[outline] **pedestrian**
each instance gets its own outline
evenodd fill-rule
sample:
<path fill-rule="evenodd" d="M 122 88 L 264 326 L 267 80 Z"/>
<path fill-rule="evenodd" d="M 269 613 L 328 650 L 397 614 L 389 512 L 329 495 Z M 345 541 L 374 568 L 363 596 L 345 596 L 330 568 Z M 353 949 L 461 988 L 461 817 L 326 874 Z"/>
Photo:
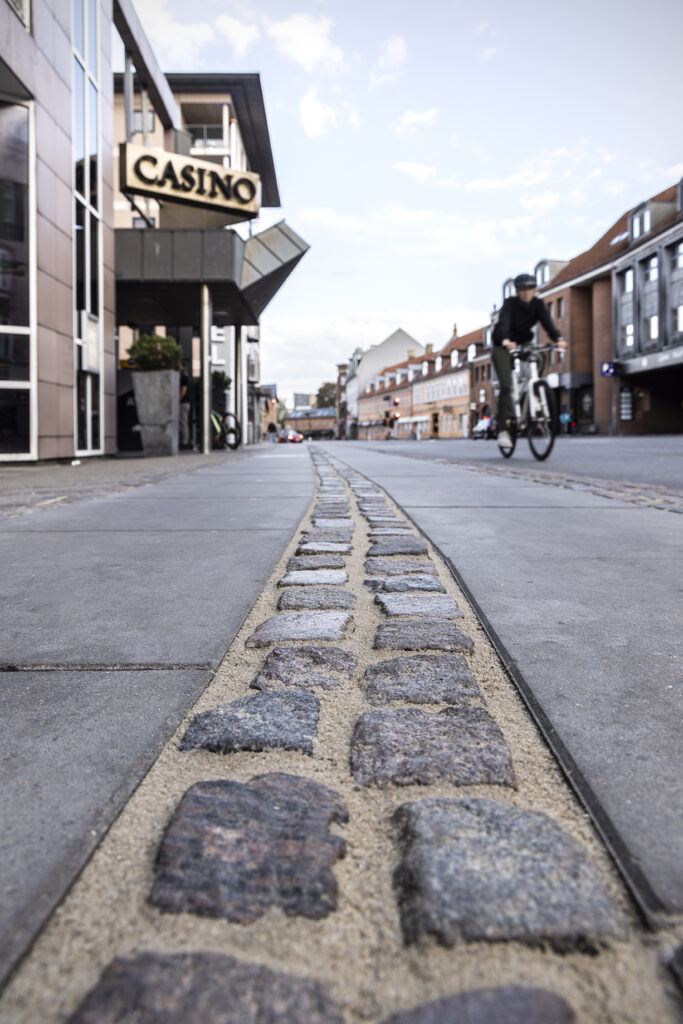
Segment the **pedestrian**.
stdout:
<path fill-rule="evenodd" d="M 190 401 L 189 378 L 184 368 L 181 363 L 180 370 L 180 392 L 179 415 L 179 447 L 184 450 L 191 448 L 190 437 Z"/>

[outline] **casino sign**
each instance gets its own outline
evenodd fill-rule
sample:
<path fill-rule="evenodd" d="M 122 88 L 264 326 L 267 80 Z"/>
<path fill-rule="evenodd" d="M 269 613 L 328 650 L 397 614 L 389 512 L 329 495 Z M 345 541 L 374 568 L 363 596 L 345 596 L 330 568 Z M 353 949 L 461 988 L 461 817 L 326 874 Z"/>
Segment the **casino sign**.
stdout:
<path fill-rule="evenodd" d="M 156 199 L 239 216 L 245 220 L 257 217 L 260 207 L 260 178 L 257 174 L 225 168 L 215 163 L 148 147 L 124 143 L 120 147 L 120 188 L 122 192 L 148 196 Z"/>

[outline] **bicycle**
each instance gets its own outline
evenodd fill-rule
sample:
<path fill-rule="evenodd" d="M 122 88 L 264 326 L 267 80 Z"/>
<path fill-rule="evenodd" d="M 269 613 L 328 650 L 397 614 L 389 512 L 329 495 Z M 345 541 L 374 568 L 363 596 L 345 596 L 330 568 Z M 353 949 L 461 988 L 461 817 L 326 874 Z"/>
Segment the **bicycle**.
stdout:
<path fill-rule="evenodd" d="M 242 433 L 241 426 L 236 416 L 232 413 L 228 412 L 222 414 L 212 409 L 210 415 L 212 430 L 212 448 L 222 450 L 228 448 L 235 450 L 240 446 L 242 439 Z"/>
<path fill-rule="evenodd" d="M 512 447 L 500 450 L 504 458 L 510 458 L 514 452 L 517 437 L 526 435 L 532 453 L 537 460 L 543 461 L 550 455 L 558 430 L 558 421 L 555 397 L 546 379 L 542 376 L 545 363 L 545 353 L 552 350 L 552 346 L 537 347 L 523 345 L 511 351 L 513 363 L 511 398 L 513 414 L 507 423 Z M 526 363 L 526 372 L 522 376 L 520 363 Z"/>

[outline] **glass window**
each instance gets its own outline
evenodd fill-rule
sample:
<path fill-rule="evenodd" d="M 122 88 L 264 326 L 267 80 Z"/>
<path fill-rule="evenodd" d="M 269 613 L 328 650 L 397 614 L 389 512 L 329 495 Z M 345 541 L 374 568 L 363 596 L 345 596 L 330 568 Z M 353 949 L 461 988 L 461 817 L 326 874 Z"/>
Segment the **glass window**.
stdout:
<path fill-rule="evenodd" d="M 133 129 L 134 133 L 142 133 L 143 129 L 143 121 L 142 110 L 134 110 L 133 115 Z M 154 130 L 155 120 L 154 111 L 148 111 L 147 126 L 147 132 L 153 132 Z"/>
<path fill-rule="evenodd" d="M 647 263 L 646 280 L 651 281 L 656 281 L 658 278 L 658 257 L 653 255 Z"/>
<path fill-rule="evenodd" d="M 97 37 L 97 0 L 89 0 L 88 7 L 88 59 L 89 69 L 93 77 L 97 78 L 97 60 L 98 56 Z"/>
<path fill-rule="evenodd" d="M 80 54 L 84 54 L 84 9 L 83 0 L 74 0 L 73 8 L 74 12 L 74 47 Z"/>
<path fill-rule="evenodd" d="M 634 284 L 634 273 L 632 268 L 628 268 L 624 273 L 623 278 L 623 289 L 624 293 L 629 293 L 633 292 Z"/>
<path fill-rule="evenodd" d="M 25 334 L 8 334 L 0 333 L 0 380 L 18 380 L 29 381 L 29 353 L 30 345 L 29 336 Z"/>
<path fill-rule="evenodd" d="M 647 336 L 649 340 L 655 340 L 659 337 L 658 324 L 658 315 L 654 315 L 646 318 Z"/>
<path fill-rule="evenodd" d="M 623 333 L 624 344 L 626 348 L 634 346 L 634 326 L 633 322 L 625 325 L 624 324 Z"/>
<path fill-rule="evenodd" d="M 26 107 L 0 102 L 0 325 L 29 326 L 28 175 L 28 111 Z"/>
<path fill-rule="evenodd" d="M 89 165 L 89 187 L 90 203 L 96 209 L 98 205 L 98 93 L 93 83 L 89 81 L 88 94 L 89 107 L 88 114 L 88 143 Z"/>
<path fill-rule="evenodd" d="M 635 240 L 640 236 L 641 232 L 641 223 L 640 216 L 635 216 L 632 221 L 632 235 Z"/>
<path fill-rule="evenodd" d="M 679 242 L 675 249 L 674 253 L 673 264 L 673 269 L 683 269 L 683 242 Z"/>
<path fill-rule="evenodd" d="M 548 264 L 546 264 L 543 269 L 543 279 L 544 283 L 548 283 L 550 276 L 550 269 Z"/>
<path fill-rule="evenodd" d="M 74 105 L 73 118 L 73 134 L 72 139 L 75 176 L 75 189 L 84 196 L 85 190 L 84 162 L 85 158 L 85 71 L 78 59 L 74 59 L 74 86 L 73 99 Z"/>
<path fill-rule="evenodd" d="M 549 315 L 552 317 L 553 308 L 553 304 L 552 301 L 547 303 L 547 307 Z"/>
<path fill-rule="evenodd" d="M 683 304 L 673 308 L 672 315 L 673 313 L 673 321 L 672 326 L 674 334 L 683 333 Z"/>
<path fill-rule="evenodd" d="M 563 318 L 564 314 L 564 298 L 558 298 L 557 303 L 557 313 L 558 319 Z"/>
<path fill-rule="evenodd" d="M 85 293 L 85 209 L 82 203 L 76 200 L 75 207 L 75 238 L 76 260 L 76 307 L 77 314 L 86 308 Z M 80 337 L 80 316 L 77 315 L 77 332 Z"/>
<path fill-rule="evenodd" d="M 651 226 L 651 212 L 649 208 L 643 212 L 642 223 L 643 221 L 643 231 L 644 233 L 649 231 Z"/>
<path fill-rule="evenodd" d="M 88 307 L 89 311 L 99 317 L 99 269 L 98 220 L 92 213 L 90 216 L 90 295 Z"/>
<path fill-rule="evenodd" d="M 30 389 L 0 389 L 0 454 L 22 454 L 30 452 Z"/>

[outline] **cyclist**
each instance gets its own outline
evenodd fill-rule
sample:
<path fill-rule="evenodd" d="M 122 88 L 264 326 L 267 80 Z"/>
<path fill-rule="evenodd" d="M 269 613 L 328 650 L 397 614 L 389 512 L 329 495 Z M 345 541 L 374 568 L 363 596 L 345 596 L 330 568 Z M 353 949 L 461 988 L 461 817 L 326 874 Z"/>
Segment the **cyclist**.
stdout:
<path fill-rule="evenodd" d="M 532 329 L 539 321 L 559 349 L 566 349 L 566 343 L 555 326 L 542 299 L 535 296 L 536 282 L 534 276 L 529 274 L 520 274 L 514 280 L 516 295 L 505 299 L 493 332 L 493 346 L 492 359 L 499 382 L 499 391 L 497 407 L 498 446 L 505 451 L 513 447 L 507 426 L 511 405 L 512 350 L 532 340 Z"/>

